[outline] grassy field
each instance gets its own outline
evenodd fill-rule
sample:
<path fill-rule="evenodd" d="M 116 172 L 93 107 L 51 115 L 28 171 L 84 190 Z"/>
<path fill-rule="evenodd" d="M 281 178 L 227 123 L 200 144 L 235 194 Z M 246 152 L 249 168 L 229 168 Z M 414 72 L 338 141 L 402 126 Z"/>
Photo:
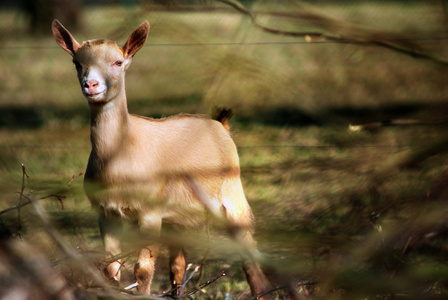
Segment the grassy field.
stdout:
<path fill-rule="evenodd" d="M 233 107 L 235 115 L 231 125 L 232 135 L 239 149 L 244 187 L 256 219 L 256 236 L 260 249 L 286 278 L 293 280 L 315 280 L 307 289 L 319 299 L 431 299 L 448 295 L 446 183 L 446 147 L 444 143 L 406 163 L 399 164 L 400 158 L 419 153 L 438 141 L 446 141 L 446 125 L 384 127 L 372 131 L 350 132 L 347 125 L 395 119 L 443 120 L 448 114 L 448 68 L 381 48 L 339 43 L 307 43 L 300 39 L 267 34 L 253 27 L 248 19 L 231 10 L 212 12 L 161 11 L 142 6 L 86 7 L 83 14 L 84 26 L 74 35 L 80 40 L 105 37 L 124 43 L 129 33 L 145 18 L 151 23 L 149 44 L 136 55 L 127 75 L 127 93 L 130 112 L 155 117 L 181 113 L 209 113 L 213 105 Z M 56 193 L 65 195 L 63 206 L 54 198 L 40 201 L 65 242 L 94 261 L 99 261 L 103 253 L 95 216 L 82 190 L 82 175 L 67 186 L 73 176 L 84 171 L 89 153 L 89 110 L 80 90 L 70 56 L 58 48 L 50 35 L 34 37 L 27 34 L 22 16 L 14 10 L 0 10 L 0 62 L 4 69 L 0 74 L 0 210 L 17 204 L 22 183 L 22 163 L 27 167 L 26 191 L 36 198 Z M 338 18 L 391 32 L 403 32 L 419 39 L 423 46 L 447 57 L 446 18 L 439 2 L 360 2 L 315 6 L 317 10 Z M 203 280 L 211 280 L 223 269 L 227 275 L 195 295 L 201 299 L 225 299 L 246 296 L 248 290 L 236 256 L 209 254 Z M 78 291 L 88 286 L 88 280 L 64 262 L 65 256 L 45 232 L 31 205 L 22 209 L 23 238 L 46 255 L 54 266 Z M 307 21 L 290 21 L 262 14 L 259 20 L 269 26 L 291 30 L 317 30 Z M 159 293 L 168 288 L 167 253 L 162 249 L 153 291 Z M 17 213 L 13 211 L 1 215 L 2 230 L 17 231 Z M 205 252 L 205 246 L 189 252 L 189 262 L 200 264 Z M 295 7 L 270 6 L 264 1 L 253 4 L 255 10 L 289 10 Z M 3 286 L 21 272 L 0 269 L 0 282 Z M 132 263 L 127 263 L 123 286 L 132 282 Z M 93 300 L 97 290 L 92 288 L 90 294 Z"/>

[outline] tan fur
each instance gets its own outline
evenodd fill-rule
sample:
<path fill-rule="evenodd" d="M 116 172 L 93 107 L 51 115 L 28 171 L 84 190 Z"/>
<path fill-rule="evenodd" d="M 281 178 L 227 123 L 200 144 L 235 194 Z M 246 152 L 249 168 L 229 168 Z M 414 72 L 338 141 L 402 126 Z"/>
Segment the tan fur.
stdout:
<path fill-rule="evenodd" d="M 77 68 L 81 87 L 90 107 L 91 117 L 91 137 L 92 149 L 89 159 L 84 182 L 87 196 L 100 215 L 100 227 L 106 250 L 115 256 L 121 251 L 119 230 L 123 221 L 138 222 L 141 230 L 158 234 L 163 224 L 168 224 L 175 229 L 201 228 L 206 222 L 206 208 L 187 184 L 185 175 L 193 178 L 207 198 L 224 211 L 229 221 L 242 231 L 251 247 L 255 245 L 252 239 L 252 212 L 246 200 L 240 178 L 239 160 L 236 147 L 228 132 L 228 121 L 231 115 L 229 111 L 223 111 L 216 117 L 220 122 L 205 116 L 183 114 L 158 120 L 128 114 L 124 82 L 124 75 L 134 55 L 143 45 L 150 27 L 146 21 L 133 32 L 124 46 L 120 47 L 114 42 L 103 40 L 93 40 L 79 44 L 73 37 L 57 20 L 53 22 L 53 32 L 58 44 L 72 56 Z M 157 245 L 150 245 L 141 251 L 135 269 L 135 274 L 139 292 L 149 294 L 157 249 Z M 185 263 L 182 251 L 177 249 L 170 257 L 173 285 L 179 285 L 184 273 Z M 248 279 L 253 293 L 260 293 L 265 288 L 259 279 L 263 275 L 250 273 Z M 105 275 L 112 281 L 120 281 L 119 262 L 114 262 L 106 268 Z M 260 270 L 256 265 L 252 270 Z"/>

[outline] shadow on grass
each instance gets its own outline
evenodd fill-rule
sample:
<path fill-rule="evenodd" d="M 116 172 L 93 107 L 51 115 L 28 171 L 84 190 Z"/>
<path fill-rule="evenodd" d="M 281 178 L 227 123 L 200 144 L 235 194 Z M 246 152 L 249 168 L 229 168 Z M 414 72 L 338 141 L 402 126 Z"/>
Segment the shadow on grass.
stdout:
<path fill-rule="evenodd" d="M 277 126 L 321 126 L 335 124 L 359 124 L 405 118 L 417 118 L 425 120 L 433 120 L 436 118 L 446 118 L 448 115 L 448 101 L 441 99 L 438 101 L 430 104 L 414 103 L 394 104 L 382 106 L 369 106 L 357 107 L 349 106 L 333 108 L 322 108 L 321 110 L 311 113 L 295 107 L 283 106 L 269 107 L 257 107 L 250 111 L 248 110 L 235 113 L 237 119 L 242 123 L 258 123 Z M 391 103 L 397 102 L 392 100 Z"/>
<path fill-rule="evenodd" d="M 16 128 L 29 129 L 47 126 L 53 123 L 62 124 L 90 125 L 90 115 L 88 105 L 84 102 L 72 107 L 60 107 L 52 105 L 38 105 L 20 106 L 16 105 L 0 106 L 0 128 Z M 138 100 L 133 100 L 128 103 L 129 112 L 135 114 L 158 118 L 176 114 L 181 112 L 190 113 L 197 113 L 201 105 L 201 97 L 197 95 L 192 96 L 153 100 L 142 99 Z"/>
<path fill-rule="evenodd" d="M 388 120 L 398 118 L 423 118 L 430 119 L 448 117 L 448 101 L 441 99 L 428 105 L 419 103 L 399 104 L 393 104 L 385 106 L 371 107 L 354 107 L 324 108 L 319 111 L 310 113 L 295 107 L 285 106 L 277 106 L 255 107 L 241 111 L 235 111 L 236 119 L 242 123 L 258 123 L 276 126 L 321 126 L 331 124 L 351 123 L 353 124 Z M 14 105 L 0 106 L 0 128 L 39 128 L 56 122 L 60 124 L 69 123 L 80 125 L 88 125 L 90 121 L 89 109 L 85 103 L 81 103 L 71 108 L 48 105 L 20 106 Z M 184 97 L 177 97 L 153 100 L 144 99 L 128 101 L 129 112 L 150 117 L 158 118 L 183 113 L 197 113 L 203 111 L 202 99 L 200 95 L 191 95 Z"/>
<path fill-rule="evenodd" d="M 39 128 L 50 124 L 54 121 L 61 123 L 75 122 L 82 125 L 85 124 L 89 124 L 89 113 L 87 107 L 76 106 L 70 109 L 66 108 L 56 107 L 48 105 L 48 106 L 37 105 L 33 106 L 19 106 L 11 105 L 9 106 L 4 106 L 0 107 L 0 128 L 11 128 L 26 129 Z"/>

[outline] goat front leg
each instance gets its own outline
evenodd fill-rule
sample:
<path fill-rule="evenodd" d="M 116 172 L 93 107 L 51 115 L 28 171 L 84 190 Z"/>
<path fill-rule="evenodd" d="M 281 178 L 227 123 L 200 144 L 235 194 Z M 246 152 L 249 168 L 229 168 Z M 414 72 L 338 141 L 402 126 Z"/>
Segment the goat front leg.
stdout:
<path fill-rule="evenodd" d="M 155 262 L 157 254 L 158 248 L 158 244 L 150 241 L 150 245 L 141 249 L 138 258 L 138 260 L 134 268 L 134 273 L 135 279 L 138 285 L 137 289 L 139 293 L 144 294 L 150 294 L 151 290 L 151 283 L 153 279 L 155 268 Z M 148 214 L 140 219 L 140 230 L 142 238 L 146 240 L 151 239 L 157 238 L 160 234 L 161 224 L 161 217 L 160 213 L 156 213 L 152 214 Z"/>
<path fill-rule="evenodd" d="M 119 236 L 122 231 L 122 221 L 118 215 L 110 214 L 106 215 L 103 211 L 99 217 L 99 225 L 102 238 L 105 249 L 106 252 L 112 256 L 118 255 L 121 251 L 120 242 Z M 119 260 L 117 260 L 112 262 L 107 265 L 103 272 L 107 280 L 113 284 L 113 285 L 118 286 L 120 281 L 121 271 L 121 264 Z"/>
<path fill-rule="evenodd" d="M 186 265 L 185 258 L 182 247 L 170 246 L 169 251 L 170 255 L 169 259 L 170 269 L 170 277 L 174 296 L 180 296 L 181 287 L 183 283 L 183 278 L 185 273 L 185 269 Z"/>

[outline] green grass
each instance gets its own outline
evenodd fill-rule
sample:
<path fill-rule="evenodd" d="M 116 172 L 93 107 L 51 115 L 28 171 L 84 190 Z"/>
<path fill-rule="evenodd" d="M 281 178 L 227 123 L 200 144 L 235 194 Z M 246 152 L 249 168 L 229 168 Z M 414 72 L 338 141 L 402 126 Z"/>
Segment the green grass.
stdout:
<path fill-rule="evenodd" d="M 446 253 L 446 224 L 444 186 L 447 156 L 443 151 L 397 172 L 372 190 L 372 175 L 395 155 L 416 149 L 445 137 L 445 126 L 386 127 L 374 132 L 347 132 L 348 124 L 370 122 L 392 118 L 416 118 L 431 119 L 446 117 L 447 69 L 383 49 L 344 44 L 284 44 L 300 40 L 262 33 L 236 12 L 169 12 L 137 7 L 110 7 L 90 7 L 84 11 L 85 26 L 75 35 L 79 40 L 106 37 L 124 42 L 131 31 L 145 18 L 151 22 L 150 43 L 137 54 L 127 74 L 128 109 L 133 113 L 158 117 L 181 113 L 209 113 L 213 104 L 232 107 L 235 112 L 230 131 L 239 149 L 244 187 L 256 219 L 256 235 L 260 248 L 278 268 L 294 279 L 318 279 L 320 283 L 314 288 L 316 297 L 324 299 L 371 298 L 425 289 L 434 283 L 433 293 L 447 294 Z M 0 180 L 1 210 L 18 202 L 23 163 L 29 177 L 26 191 L 37 198 L 56 192 L 64 194 L 64 211 L 56 198 L 41 201 L 66 242 L 95 259 L 100 260 L 102 250 L 96 219 L 82 190 L 82 175 L 67 186 L 73 175 L 84 171 L 89 153 L 89 111 L 81 94 L 69 55 L 57 47 L 50 35 L 37 38 L 27 35 L 23 23 L 15 11 L 1 10 L 0 33 L 3 38 L 0 59 L 4 71 L 0 73 Z M 328 4 L 318 8 L 331 15 L 385 30 L 406 32 L 419 37 L 437 36 L 446 30 L 437 2 L 388 3 L 363 1 L 344 5 Z M 210 254 L 203 280 L 213 279 L 222 269 L 228 274 L 196 296 L 201 299 L 224 299 L 227 292 L 235 299 L 249 290 L 239 267 L 239 258 Z M 54 243 L 44 232 L 31 206 L 23 208 L 23 236 L 48 256 L 74 286 L 85 284 L 81 276 L 68 270 L 60 262 L 63 258 Z M 162 248 L 153 290 L 160 293 L 169 287 L 166 249 Z M 278 18 L 262 16 L 262 21 L 271 26 L 301 31 L 311 25 L 305 22 L 287 22 Z M 17 225 L 15 211 L 1 215 L 2 221 L 14 233 Z M 190 252 L 189 262 L 201 263 L 205 248 Z M 439 51 L 446 48 L 445 41 L 427 41 L 424 45 Z M 132 258 L 124 271 L 124 285 L 132 281 Z M 238 43 L 283 42 L 279 44 L 247 45 L 212 45 L 212 43 Z M 181 46 L 190 43 L 202 43 L 208 46 Z M 266 3 L 260 3 L 254 9 L 267 9 Z"/>

